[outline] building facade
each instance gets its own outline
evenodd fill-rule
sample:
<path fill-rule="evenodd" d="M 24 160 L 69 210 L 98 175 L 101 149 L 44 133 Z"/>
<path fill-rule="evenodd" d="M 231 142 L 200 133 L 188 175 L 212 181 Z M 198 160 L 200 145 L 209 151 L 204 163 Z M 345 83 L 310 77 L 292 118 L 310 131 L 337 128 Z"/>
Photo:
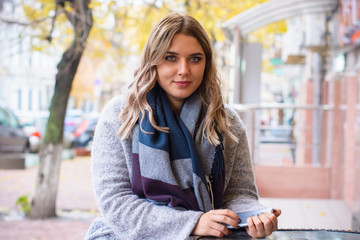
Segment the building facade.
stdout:
<path fill-rule="evenodd" d="M 24 116 L 42 115 L 46 116 L 50 101 L 53 94 L 54 82 L 56 71 L 56 64 L 59 60 L 59 56 L 47 54 L 37 51 L 32 48 L 32 41 L 37 41 L 32 36 L 30 27 L 25 24 L 23 9 L 19 0 L 2 0 L 0 7 L 1 15 L 3 19 L 0 22 L 0 98 L 3 101 L 21 117 Z"/>
<path fill-rule="evenodd" d="M 249 130 L 255 164 L 254 166 L 259 187 L 260 194 L 265 197 L 314 198 L 331 198 L 344 200 L 355 215 L 360 209 L 360 56 L 360 0 L 348 0 L 304 1 L 292 0 L 286 1 L 272 0 L 244 12 L 224 23 L 224 30 L 232 46 L 231 56 L 233 69 L 232 82 L 234 97 L 233 103 L 239 103 L 239 109 L 250 109 L 253 117 L 250 119 Z M 285 76 L 289 82 L 295 76 L 299 79 L 294 85 L 297 95 L 295 100 L 289 106 L 283 102 L 269 107 L 259 101 L 256 107 L 252 108 L 242 94 L 242 89 L 250 90 L 254 88 L 253 83 L 247 88 L 247 83 L 251 74 L 246 73 L 248 62 L 245 48 L 249 47 L 252 43 L 248 43 L 248 34 L 260 27 L 283 19 L 288 19 L 287 32 L 282 36 L 281 57 L 281 64 L 282 70 L 291 69 L 293 77 Z M 261 119 L 255 114 L 265 110 L 274 109 L 278 112 L 291 110 L 296 113 L 296 141 L 289 144 L 294 151 L 293 162 L 283 161 L 278 165 L 269 167 L 261 160 L 261 145 L 257 136 L 259 131 L 265 129 L 260 126 Z M 257 82 L 257 88 L 261 88 L 262 78 L 257 77 L 252 80 Z M 298 70 L 293 69 L 295 64 Z M 300 73 L 294 75 L 296 71 Z"/>

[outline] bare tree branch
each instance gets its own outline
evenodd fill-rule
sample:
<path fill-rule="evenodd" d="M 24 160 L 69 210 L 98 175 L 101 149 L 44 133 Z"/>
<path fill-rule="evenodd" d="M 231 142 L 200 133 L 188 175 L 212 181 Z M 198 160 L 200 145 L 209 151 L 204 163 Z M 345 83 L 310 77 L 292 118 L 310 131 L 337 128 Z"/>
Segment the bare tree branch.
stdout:
<path fill-rule="evenodd" d="M 8 18 L 5 17 L 0 15 L 0 21 L 5 23 L 8 24 L 14 24 L 24 26 L 29 26 L 36 25 L 43 22 L 47 20 L 52 17 L 46 17 L 29 22 L 17 20 L 12 19 Z"/>

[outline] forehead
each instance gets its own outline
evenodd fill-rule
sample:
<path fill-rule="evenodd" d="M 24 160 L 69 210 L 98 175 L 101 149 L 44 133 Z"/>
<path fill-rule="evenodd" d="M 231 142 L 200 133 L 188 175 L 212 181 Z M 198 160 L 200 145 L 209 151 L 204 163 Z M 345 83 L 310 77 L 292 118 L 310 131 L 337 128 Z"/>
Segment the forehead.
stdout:
<path fill-rule="evenodd" d="M 194 37 L 192 36 L 179 33 L 179 34 L 174 35 L 173 39 L 172 40 L 168 49 L 168 51 L 179 53 L 186 53 L 190 54 L 195 53 L 204 53 L 204 51 L 201 45 L 198 40 Z"/>

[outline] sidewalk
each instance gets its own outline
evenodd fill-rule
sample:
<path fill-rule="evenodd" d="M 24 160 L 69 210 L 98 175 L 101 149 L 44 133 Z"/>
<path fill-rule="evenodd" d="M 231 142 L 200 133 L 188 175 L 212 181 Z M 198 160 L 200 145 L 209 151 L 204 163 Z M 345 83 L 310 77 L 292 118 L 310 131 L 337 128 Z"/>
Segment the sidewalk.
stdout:
<path fill-rule="evenodd" d="M 91 222 L 98 214 L 92 188 L 90 172 L 90 157 L 77 157 L 71 160 L 62 160 L 57 200 L 58 218 L 43 220 L 29 220 L 24 218 L 15 204 L 17 200 L 22 194 L 31 197 L 35 190 L 37 167 L 33 167 L 22 170 L 8 170 L 0 169 L 0 240 L 7 240 L 78 240 L 83 239 Z"/>
<path fill-rule="evenodd" d="M 275 208 L 279 208 L 283 211 L 279 219 L 279 223 L 278 225 L 280 229 L 316 229 L 339 230 L 346 231 L 351 230 L 351 225 L 352 213 L 344 201 L 335 199 L 307 199 L 275 198 L 261 198 L 260 201 L 263 205 Z"/>
<path fill-rule="evenodd" d="M 90 225 L 91 221 L 78 221 L 72 220 L 67 221 L 55 219 L 51 220 L 33 220 L 11 221 L 0 221 L 0 239 L 5 240 L 83 240 L 88 229 Z"/>

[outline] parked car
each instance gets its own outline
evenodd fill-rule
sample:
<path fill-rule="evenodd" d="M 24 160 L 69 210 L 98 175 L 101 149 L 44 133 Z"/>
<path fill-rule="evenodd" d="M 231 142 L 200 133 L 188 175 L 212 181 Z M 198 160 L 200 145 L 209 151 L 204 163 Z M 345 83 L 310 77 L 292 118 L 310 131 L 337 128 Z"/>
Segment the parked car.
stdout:
<path fill-rule="evenodd" d="M 78 126 L 74 132 L 74 139 L 72 145 L 72 146 L 75 150 L 78 156 L 79 155 L 88 155 L 90 152 L 94 134 L 95 128 L 98 121 L 97 117 L 93 118 L 88 118 L 83 120 Z"/>
<path fill-rule="evenodd" d="M 71 109 L 67 110 L 66 115 L 64 121 L 64 130 L 63 135 L 64 133 L 64 139 L 63 144 L 65 149 L 69 149 L 72 148 L 75 138 L 74 133 L 79 124 L 83 121 L 83 116 L 84 114 L 82 110 L 78 109 Z"/>
<path fill-rule="evenodd" d="M 30 124 L 26 123 L 24 125 L 23 123 L 23 128 L 27 135 L 28 135 L 29 141 L 28 147 L 30 152 L 33 153 L 37 153 L 39 152 L 42 139 L 42 136 L 39 130 L 34 126 Z"/>
<path fill-rule="evenodd" d="M 25 112 L 21 111 L 14 111 L 20 122 L 23 127 L 24 131 L 27 133 L 29 140 L 28 145 L 28 149 L 30 153 L 38 153 L 40 150 L 41 143 L 42 143 L 45 130 L 49 115 L 49 112 L 46 110 L 42 111 Z"/>
<path fill-rule="evenodd" d="M 8 108 L 4 105 L 0 103 L 0 168 L 24 168 L 24 154 L 26 151 L 29 142 L 29 138 L 24 130 L 15 114 Z"/>

